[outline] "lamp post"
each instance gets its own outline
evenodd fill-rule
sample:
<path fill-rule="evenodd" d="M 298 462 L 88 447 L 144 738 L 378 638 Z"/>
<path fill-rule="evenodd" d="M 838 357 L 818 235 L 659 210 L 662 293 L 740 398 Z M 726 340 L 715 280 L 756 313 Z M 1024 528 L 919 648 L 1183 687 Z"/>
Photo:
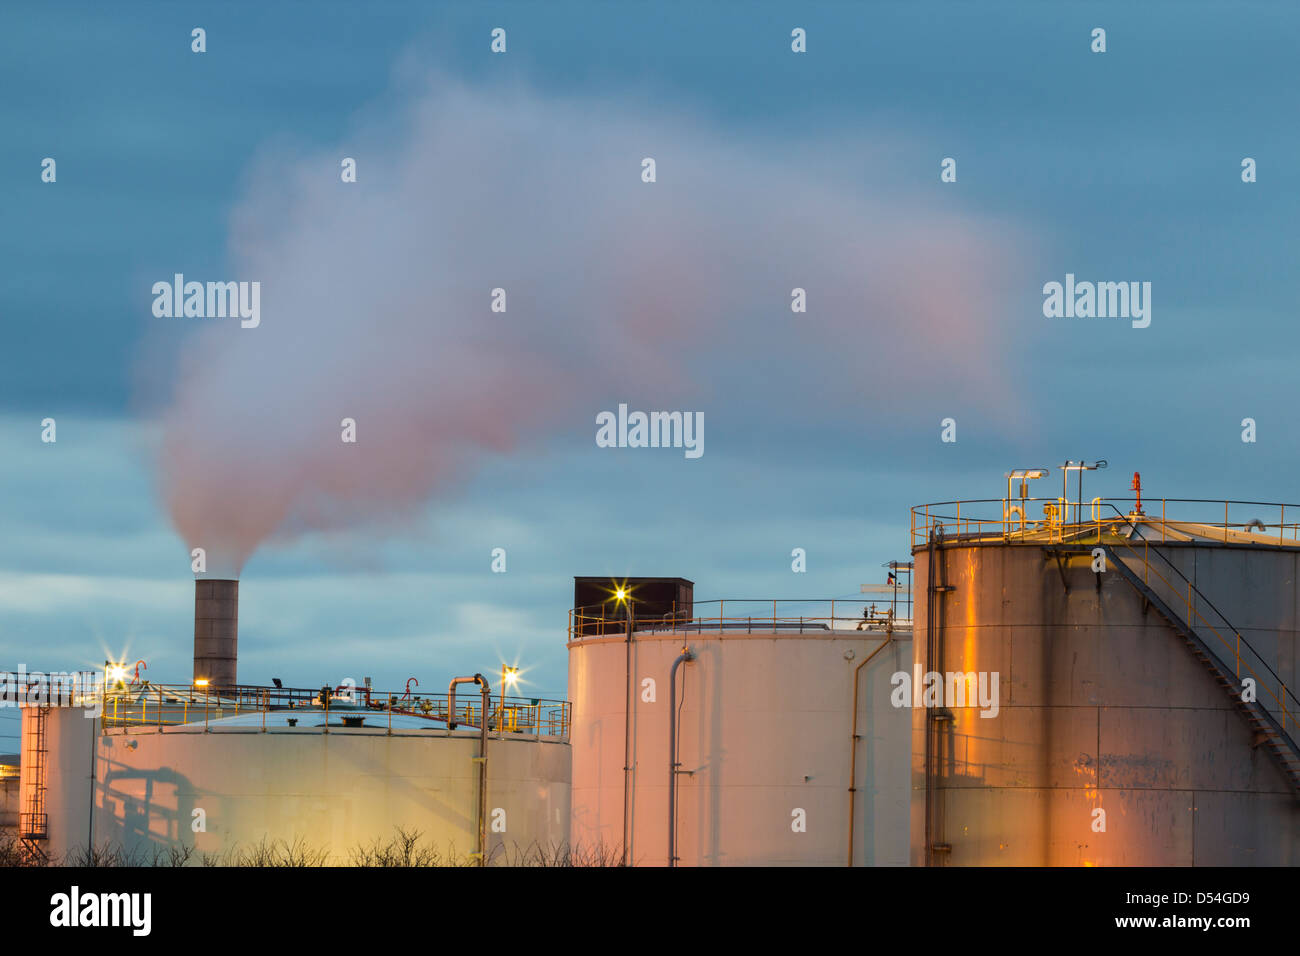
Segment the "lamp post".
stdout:
<path fill-rule="evenodd" d="M 1068 509 L 1068 476 L 1071 471 L 1078 471 L 1078 500 L 1076 504 L 1076 523 L 1081 523 L 1082 489 L 1083 472 L 1090 470 L 1100 470 L 1108 467 L 1108 462 L 1103 458 L 1090 465 L 1082 460 L 1076 461 L 1068 460 L 1061 466 L 1063 474 L 1063 498 Z"/>
<path fill-rule="evenodd" d="M 500 706 L 498 720 L 498 730 L 500 739 L 504 729 L 505 700 L 507 687 L 514 688 L 519 678 L 519 668 L 507 666 L 503 662 L 502 667 Z"/>
<path fill-rule="evenodd" d="M 619 586 L 614 593 L 617 604 L 626 604 L 626 621 L 625 644 L 626 648 L 625 727 L 624 789 L 623 816 L 622 865 L 627 866 L 630 862 L 629 844 L 630 840 L 630 827 L 629 823 L 631 776 L 632 771 L 631 748 L 632 673 L 631 656 L 631 648 L 634 625 L 634 606 L 629 590 L 624 586 Z"/>
<path fill-rule="evenodd" d="M 1020 479 L 1020 508 L 1021 528 L 1023 529 L 1027 518 L 1025 510 L 1028 493 L 1028 481 L 1043 478 L 1050 473 L 1048 468 L 1030 468 L 1026 469 L 1015 469 L 1006 474 L 1007 484 L 1006 504 L 1004 508 L 1004 532 L 1009 533 L 1012 492 L 1012 484 L 1015 479 Z"/>

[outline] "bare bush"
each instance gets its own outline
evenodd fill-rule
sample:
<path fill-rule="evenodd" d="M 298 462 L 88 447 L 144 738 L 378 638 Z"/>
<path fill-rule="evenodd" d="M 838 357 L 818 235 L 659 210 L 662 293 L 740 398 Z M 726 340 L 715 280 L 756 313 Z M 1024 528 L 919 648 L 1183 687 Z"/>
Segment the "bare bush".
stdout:
<path fill-rule="evenodd" d="M 313 846 L 300 836 L 290 841 L 265 837 L 246 848 L 237 844 L 220 851 L 201 852 L 191 845 L 175 844 L 140 847 L 130 851 L 108 842 L 72 850 L 59 863 L 69 867 L 181 867 L 193 865 L 208 867 L 261 867 L 290 868 L 338 865 L 328 849 Z M 425 840 L 421 830 L 398 826 L 391 838 L 358 845 L 347 852 L 347 865 L 365 868 L 462 867 L 478 865 L 477 855 L 459 853 L 453 843 L 445 850 Z M 543 843 L 536 841 L 522 847 L 517 843 L 496 845 L 488 854 L 487 865 L 517 868 L 582 867 L 609 867 L 622 865 L 620 849 L 603 843 L 576 846 L 561 842 Z M 43 865 L 43 861 L 34 860 L 14 836 L 0 835 L 0 867 Z"/>

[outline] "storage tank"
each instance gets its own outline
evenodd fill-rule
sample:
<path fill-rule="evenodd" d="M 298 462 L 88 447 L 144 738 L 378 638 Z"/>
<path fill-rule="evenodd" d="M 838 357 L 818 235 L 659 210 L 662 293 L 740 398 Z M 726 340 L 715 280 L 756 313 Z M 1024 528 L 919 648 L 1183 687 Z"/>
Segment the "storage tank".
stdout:
<path fill-rule="evenodd" d="M 1231 865 L 1300 865 L 1300 752 L 1296 748 L 1297 610 L 1300 606 L 1299 506 L 1093 498 L 1091 502 L 1021 499 L 930 504 L 913 510 L 913 545 L 917 583 L 914 682 L 923 688 L 913 709 L 911 860 L 914 865 Z M 961 699 L 958 690 L 997 675 L 996 707 Z M 928 673 L 940 676 L 944 691 L 923 697 Z"/>
<path fill-rule="evenodd" d="M 401 703 L 413 712 L 353 709 L 325 712 L 317 706 L 259 710 L 252 690 L 237 714 L 231 697 L 187 695 L 184 688 L 153 685 L 108 702 L 102 719 L 86 719 L 81 709 L 53 708 L 47 711 L 50 759 L 47 794 L 49 856 L 58 861 L 90 845 L 112 848 L 144 862 L 181 846 L 226 861 L 266 840 L 323 852 L 331 863 L 348 864 L 355 849 L 389 843 L 399 827 L 421 833 L 420 844 L 464 862 L 477 850 L 481 729 L 477 695 L 465 695 L 457 708 L 460 729 L 449 731 L 433 705 L 432 719 L 417 706 L 437 694 Z M 486 849 L 489 863 L 517 862 L 527 854 L 564 848 L 568 839 L 570 764 L 565 703 L 492 699 L 486 754 Z M 295 692 L 267 688 L 260 695 L 266 700 Z"/>
<path fill-rule="evenodd" d="M 890 675 L 911 665 L 910 621 L 859 601 L 696 602 L 688 619 L 679 613 L 642 620 L 633 595 L 632 625 L 621 633 L 573 612 L 569 632 L 569 692 L 573 707 L 573 817 L 570 837 L 576 846 L 604 845 L 635 865 L 666 865 L 675 822 L 675 865 L 847 865 L 907 865 L 906 831 L 909 715 L 889 703 Z M 670 769 L 670 731 L 676 733 L 676 774 Z M 670 809 L 670 784 L 676 780 L 675 806 Z"/>

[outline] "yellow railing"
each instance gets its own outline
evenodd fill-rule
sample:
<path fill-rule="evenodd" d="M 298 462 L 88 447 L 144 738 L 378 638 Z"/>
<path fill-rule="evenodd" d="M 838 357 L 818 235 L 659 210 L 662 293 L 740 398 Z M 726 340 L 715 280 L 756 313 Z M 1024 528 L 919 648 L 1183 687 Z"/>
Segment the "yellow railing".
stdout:
<path fill-rule="evenodd" d="M 910 538 L 913 548 L 923 546 L 941 525 L 945 539 L 959 537 L 965 540 L 1008 540 L 1021 537 L 1058 542 L 1071 540 L 1132 517 L 1142 519 L 1159 528 L 1163 539 L 1168 525 L 1193 524 L 1211 529 L 1227 543 L 1233 533 L 1267 535 L 1280 545 L 1300 545 L 1300 505 L 1286 503 L 1197 499 L 1141 499 L 1142 512 L 1137 512 L 1138 499 L 1099 497 L 1082 501 L 1065 497 L 1043 498 L 1014 498 L 958 500 L 913 506 L 910 515 Z M 1231 510 L 1249 509 L 1249 516 L 1232 521 Z M 1290 522 L 1286 521 L 1288 508 L 1292 513 Z"/>
<path fill-rule="evenodd" d="M 266 732 L 268 715 L 291 717 L 315 713 L 326 715 L 325 731 L 338 726 L 329 720 L 330 716 L 363 718 L 367 727 L 392 729 L 392 717 L 409 717 L 446 724 L 450 718 L 463 728 L 480 728 L 484 711 L 479 697 L 462 695 L 457 700 L 454 716 L 450 714 L 448 694 L 401 694 L 357 691 L 345 702 L 326 694 L 323 706 L 320 692 L 273 688 L 245 688 L 207 692 L 189 685 L 141 685 L 104 693 L 102 723 L 105 731 L 139 726 L 174 727 L 185 725 L 207 729 L 214 721 L 240 716 L 260 718 L 240 726 L 244 730 Z M 566 701 L 505 697 L 495 697 L 489 704 L 487 715 L 489 731 L 566 738 L 571 724 L 571 705 Z"/>

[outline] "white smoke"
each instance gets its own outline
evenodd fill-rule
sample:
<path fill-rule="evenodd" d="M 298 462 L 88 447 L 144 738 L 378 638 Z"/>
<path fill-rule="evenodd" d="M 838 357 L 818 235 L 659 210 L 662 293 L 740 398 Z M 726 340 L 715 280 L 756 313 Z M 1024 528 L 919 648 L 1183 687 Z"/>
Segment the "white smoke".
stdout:
<path fill-rule="evenodd" d="M 177 529 L 191 547 L 207 548 L 210 564 L 237 571 L 267 537 L 401 516 L 472 467 L 479 453 L 508 451 L 535 434 L 594 435 L 594 413 L 639 396 L 643 408 L 683 408 L 701 381 L 734 383 L 738 394 L 760 397 L 745 363 L 755 355 L 781 356 L 792 378 L 770 386 L 819 385 L 831 392 L 901 394 L 921 375 L 943 375 L 951 392 L 974 404 L 1000 401 L 996 299 L 1014 258 L 1009 239 L 990 228 L 903 193 L 841 137 L 795 151 L 773 144 L 732 141 L 698 123 L 626 108 L 610 99 L 556 100 L 522 90 L 474 89 L 435 77 L 387 133 L 388 114 L 350 151 L 264 157 L 232 219 L 232 279 L 262 282 L 262 322 L 257 330 L 217 321 L 188 341 L 179 365 L 160 455 L 163 492 Z M 789 295 L 795 286 L 807 289 L 809 312 L 792 314 Z M 357 159 L 358 183 L 340 182 L 340 159 Z M 506 289 L 508 312 L 489 311 L 491 289 Z M 357 420 L 357 444 L 339 440 L 344 417 Z M 641 182 L 642 158 L 657 160 L 657 183 Z M 902 400 L 875 413 L 896 415 Z M 870 407 L 848 412 L 869 422 Z"/>

